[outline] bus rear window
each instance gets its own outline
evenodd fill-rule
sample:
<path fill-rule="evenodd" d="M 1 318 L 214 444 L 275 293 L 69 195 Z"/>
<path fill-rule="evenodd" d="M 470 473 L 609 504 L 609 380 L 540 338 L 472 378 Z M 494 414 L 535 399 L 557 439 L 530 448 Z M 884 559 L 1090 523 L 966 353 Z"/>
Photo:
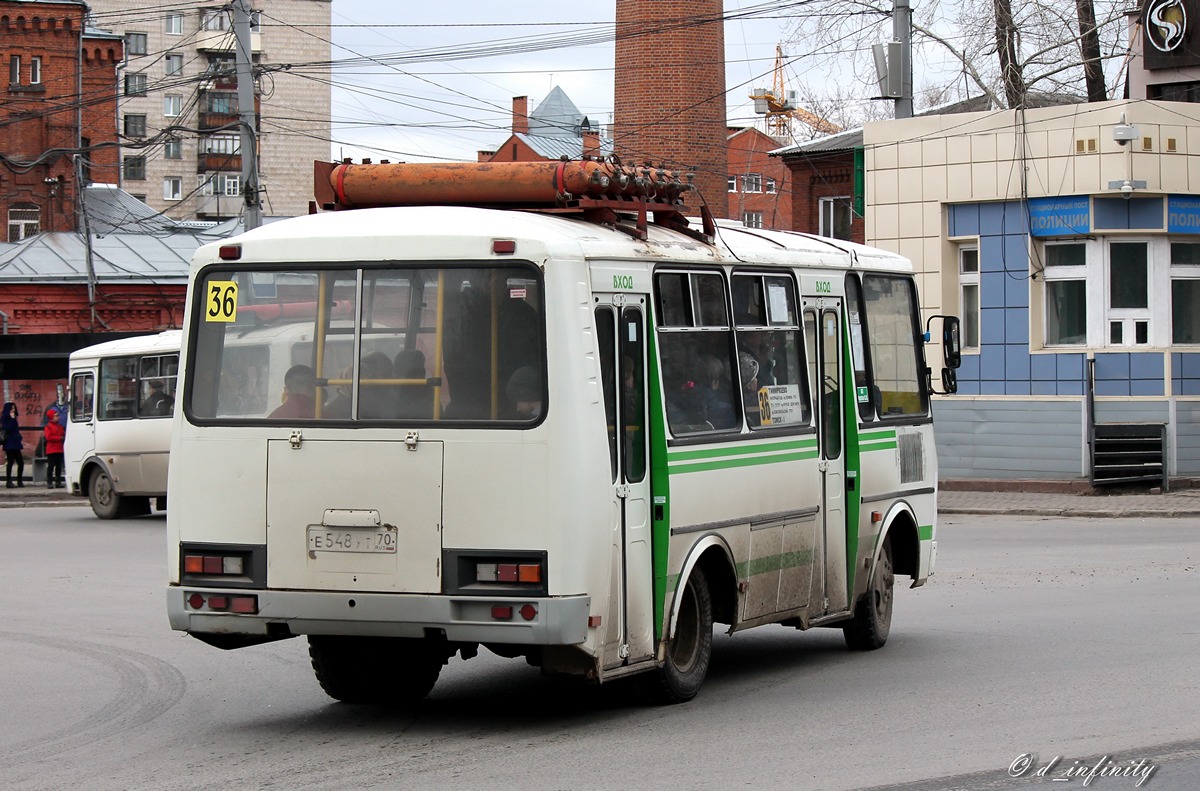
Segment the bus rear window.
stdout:
<path fill-rule="evenodd" d="M 275 421 L 415 421 L 498 422 L 516 425 L 535 423 L 546 410 L 543 301 L 541 274 L 531 266 L 474 268 L 463 266 L 432 267 L 213 271 L 204 278 L 194 319 L 188 414 L 199 419 Z"/>

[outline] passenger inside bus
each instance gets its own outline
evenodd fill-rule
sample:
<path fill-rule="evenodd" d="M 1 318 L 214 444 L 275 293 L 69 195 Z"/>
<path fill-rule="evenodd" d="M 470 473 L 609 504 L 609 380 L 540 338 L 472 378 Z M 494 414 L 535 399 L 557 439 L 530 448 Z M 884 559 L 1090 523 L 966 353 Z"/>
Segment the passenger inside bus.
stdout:
<path fill-rule="evenodd" d="M 747 424 L 752 427 L 760 425 L 761 419 L 758 391 L 760 386 L 758 379 L 759 365 L 753 356 L 746 352 L 742 352 L 739 356 L 739 364 L 742 387 L 742 397 Z"/>
<path fill-rule="evenodd" d="M 527 366 L 518 369 L 510 378 L 506 386 L 506 393 L 511 406 L 510 414 L 506 415 L 509 419 L 526 420 L 536 419 L 540 415 L 542 407 L 542 396 L 539 378 L 536 370 L 532 367 Z"/>
<path fill-rule="evenodd" d="M 398 386 L 397 401 L 397 417 L 401 419 L 429 419 L 433 417 L 433 388 L 427 384 L 421 385 L 409 384 Z M 395 374 L 400 379 L 427 379 L 425 355 L 420 349 L 405 349 L 397 353 L 394 360 Z"/>
<path fill-rule="evenodd" d="M 163 416 L 172 414 L 175 398 L 166 392 L 163 380 L 154 379 L 149 382 L 150 394 L 142 403 L 140 413 L 144 416 Z"/>
<path fill-rule="evenodd" d="M 707 355 L 700 360 L 701 370 L 697 386 L 700 401 L 704 411 L 704 420 L 714 429 L 728 429 L 739 423 L 731 400 L 732 390 L 725 367 L 715 356 Z"/>
<path fill-rule="evenodd" d="M 284 378 L 283 403 L 269 414 L 271 419 L 303 418 L 311 418 L 315 416 L 315 377 L 312 368 L 303 364 L 293 366 L 287 371 Z"/>
<path fill-rule="evenodd" d="M 394 385 L 381 383 L 377 380 L 391 380 L 395 378 L 395 370 L 391 360 L 383 351 L 374 351 L 362 358 L 360 366 L 358 417 L 362 419 L 389 419 L 395 417 L 395 398 Z"/>

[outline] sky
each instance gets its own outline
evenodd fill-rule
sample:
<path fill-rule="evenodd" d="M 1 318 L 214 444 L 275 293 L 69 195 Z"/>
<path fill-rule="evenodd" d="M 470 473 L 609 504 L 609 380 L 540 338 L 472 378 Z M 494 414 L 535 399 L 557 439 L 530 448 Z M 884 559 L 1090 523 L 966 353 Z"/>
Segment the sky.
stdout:
<path fill-rule="evenodd" d="M 503 3 L 463 0 L 425 5 L 391 0 L 332 0 L 333 77 L 331 154 L 334 159 L 367 157 L 397 161 L 475 160 L 477 150 L 492 150 L 506 139 L 511 129 L 512 96 L 529 96 L 531 111 L 555 85 L 563 89 L 584 115 L 607 126 L 612 122 L 614 0 L 568 3 L 533 0 Z M 785 43 L 789 24 L 785 0 L 725 0 L 726 15 L 749 14 L 745 19 L 728 19 L 725 24 L 727 106 L 730 123 L 748 126 L 756 121 L 749 93 L 754 86 L 770 87 L 777 43 Z"/>

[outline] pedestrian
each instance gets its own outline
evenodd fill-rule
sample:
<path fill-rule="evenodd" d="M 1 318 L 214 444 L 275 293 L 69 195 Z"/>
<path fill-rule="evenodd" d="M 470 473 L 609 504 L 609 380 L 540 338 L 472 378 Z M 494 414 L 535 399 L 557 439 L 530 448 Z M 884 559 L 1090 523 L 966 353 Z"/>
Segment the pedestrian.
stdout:
<path fill-rule="evenodd" d="M 3 434 L 3 445 L 6 461 L 6 488 L 23 488 L 23 471 L 24 467 L 23 450 L 23 441 L 19 426 L 19 411 L 17 405 L 13 402 L 6 402 L 3 406 L 3 412 L 0 418 L 0 434 Z M 17 469 L 17 476 L 15 484 L 12 475 L 14 464 Z"/>
<path fill-rule="evenodd" d="M 47 488 L 64 488 L 63 475 L 65 430 L 58 419 L 58 410 L 52 407 L 46 413 L 48 420 L 44 429 L 45 452 L 47 459 Z"/>

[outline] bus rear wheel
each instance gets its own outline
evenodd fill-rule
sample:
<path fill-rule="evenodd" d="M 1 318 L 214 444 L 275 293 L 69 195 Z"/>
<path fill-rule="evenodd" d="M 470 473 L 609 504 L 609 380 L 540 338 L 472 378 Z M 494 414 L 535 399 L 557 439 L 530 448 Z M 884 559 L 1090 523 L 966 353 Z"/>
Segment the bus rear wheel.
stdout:
<path fill-rule="evenodd" d="M 117 492 L 109 475 L 103 470 L 95 470 L 90 477 L 88 489 L 89 502 L 96 516 L 102 519 L 113 519 L 122 515 L 121 503 L 122 497 Z"/>
<path fill-rule="evenodd" d="M 445 655 L 432 650 L 422 639 L 325 636 L 309 636 L 309 654 L 317 680 L 327 695 L 341 702 L 355 704 L 369 703 L 396 706 L 410 705 L 424 698 L 433 688 L 445 663 Z"/>
<path fill-rule="evenodd" d="M 867 594 L 858 602 L 853 619 L 843 627 L 844 637 L 848 646 L 855 650 L 876 650 L 886 643 L 890 632 L 893 604 L 894 572 L 890 535 L 885 538 L 881 553 L 875 566 Z"/>
<path fill-rule="evenodd" d="M 682 591 L 675 631 L 668 644 L 666 661 L 659 670 L 658 698 L 665 703 L 680 703 L 693 699 L 698 693 L 707 674 L 711 656 L 713 620 L 711 595 L 703 570 L 697 566 L 691 573 Z"/>

